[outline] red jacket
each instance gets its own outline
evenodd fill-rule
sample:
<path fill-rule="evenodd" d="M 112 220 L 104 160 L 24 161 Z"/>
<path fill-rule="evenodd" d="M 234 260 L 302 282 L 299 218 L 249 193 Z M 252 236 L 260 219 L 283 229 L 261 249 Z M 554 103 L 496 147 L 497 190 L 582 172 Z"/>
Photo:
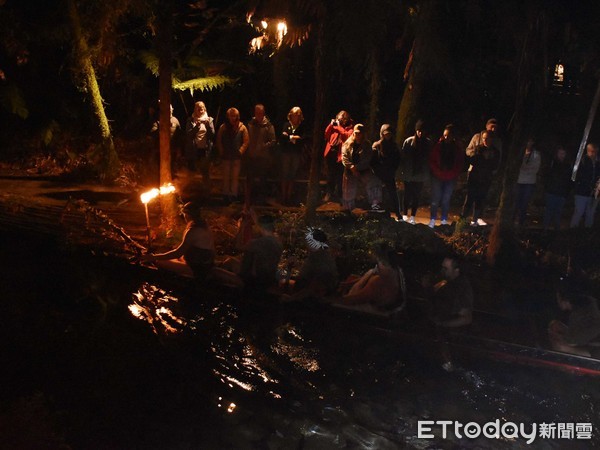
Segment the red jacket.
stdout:
<path fill-rule="evenodd" d="M 327 127 L 325 131 L 325 135 L 326 145 L 324 152 L 324 157 L 326 157 L 330 151 L 332 147 L 337 148 L 338 155 L 336 160 L 341 163 L 341 147 L 344 142 L 352 135 L 353 131 L 353 124 L 351 123 L 344 127 L 340 125 L 334 125 L 330 123 Z"/>
<path fill-rule="evenodd" d="M 448 181 L 457 178 L 463 168 L 464 160 L 464 153 L 455 141 L 445 141 L 442 137 L 433 148 L 429 156 L 429 165 L 432 175 L 436 178 L 442 181 Z M 444 167 L 444 163 L 442 159 L 442 146 L 446 152 L 451 152 L 447 156 L 451 163 Z"/>

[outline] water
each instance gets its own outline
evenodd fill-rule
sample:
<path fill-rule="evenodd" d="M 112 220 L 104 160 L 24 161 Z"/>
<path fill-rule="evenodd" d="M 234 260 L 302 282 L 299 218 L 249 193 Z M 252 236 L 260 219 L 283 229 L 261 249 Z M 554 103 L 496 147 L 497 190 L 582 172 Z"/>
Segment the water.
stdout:
<path fill-rule="evenodd" d="M 1 240 L 2 347 L 3 377 L 0 401 L 2 406 L 0 440 L 11 448 L 190 448 L 322 449 L 337 448 L 375 449 L 416 448 L 591 448 L 600 446 L 598 380 L 484 360 L 466 361 L 450 373 L 441 369 L 437 358 L 424 348 L 394 339 L 351 319 L 324 314 L 322 309 L 304 305 L 284 306 L 260 306 L 248 304 L 230 293 L 181 287 L 110 259 L 73 251 L 57 243 L 35 240 L 28 236 L 5 234 Z M 436 428 L 434 438 L 418 438 L 417 431 L 419 420 L 447 420 L 483 423 L 495 421 L 525 423 L 529 430 L 533 423 L 593 423 L 592 441 L 538 439 L 529 447 L 523 439 L 459 439 L 450 434 L 445 441 Z"/>

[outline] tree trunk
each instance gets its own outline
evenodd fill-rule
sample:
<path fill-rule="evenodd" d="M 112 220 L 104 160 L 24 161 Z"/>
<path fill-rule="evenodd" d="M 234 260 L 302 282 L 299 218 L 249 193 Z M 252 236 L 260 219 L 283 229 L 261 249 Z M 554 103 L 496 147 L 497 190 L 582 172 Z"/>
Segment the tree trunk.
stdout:
<path fill-rule="evenodd" d="M 325 24 L 320 20 L 318 27 L 314 58 L 315 66 L 315 110 L 311 156 L 311 161 L 306 205 L 305 218 L 309 224 L 316 216 L 316 210 L 320 202 L 320 181 L 323 140 L 323 125 L 325 122 L 325 107 L 326 77 L 324 64 L 325 38 L 324 40 L 325 28 Z"/>
<path fill-rule="evenodd" d="M 437 25 L 439 20 L 435 13 L 439 8 L 438 2 L 431 0 L 422 3 L 416 26 L 415 36 L 404 74 L 405 90 L 399 107 L 396 131 L 396 139 L 400 142 L 414 133 L 414 125 L 419 117 L 419 108 L 426 80 L 437 65 L 433 63 L 433 59 L 441 57 L 436 53 Z"/>
<path fill-rule="evenodd" d="M 98 122 L 99 129 L 101 134 L 100 168 L 100 172 L 102 179 L 111 180 L 115 179 L 118 174 L 120 166 L 120 162 L 114 146 L 112 135 L 104 107 L 102 98 L 93 65 L 91 60 L 90 53 L 87 41 L 82 31 L 80 18 L 75 0 L 69 0 L 68 5 L 69 18 L 73 34 L 76 58 L 76 62 L 84 77 L 86 85 Z"/>
<path fill-rule="evenodd" d="M 369 56 L 368 69 L 368 79 L 370 80 L 369 89 L 370 100 L 367 123 L 367 128 L 373 136 L 378 136 L 379 129 L 377 128 L 379 117 L 379 105 L 381 86 L 381 64 L 379 56 L 379 49 L 377 45 L 372 50 Z"/>
<path fill-rule="evenodd" d="M 538 9 L 529 21 L 526 34 L 523 39 L 517 72 L 515 109 L 509 125 L 510 141 L 503 181 L 503 187 L 486 254 L 487 262 L 491 265 L 504 268 L 512 268 L 519 267 L 516 263 L 520 257 L 517 238 L 514 227 L 513 219 L 515 208 L 515 188 L 525 143 L 531 132 L 534 118 L 541 118 L 541 102 L 543 83 L 543 79 L 536 79 L 544 76 L 542 54 L 546 43 L 544 39 L 545 13 Z"/>
<path fill-rule="evenodd" d="M 159 52 L 159 126 L 160 180 L 161 186 L 172 183 L 171 162 L 171 101 L 172 79 L 172 41 L 173 25 L 172 2 L 164 2 L 162 13 L 158 20 L 157 33 Z M 175 198 L 172 194 L 160 197 L 162 215 L 161 220 L 161 229 L 168 237 L 174 229 L 177 216 Z"/>

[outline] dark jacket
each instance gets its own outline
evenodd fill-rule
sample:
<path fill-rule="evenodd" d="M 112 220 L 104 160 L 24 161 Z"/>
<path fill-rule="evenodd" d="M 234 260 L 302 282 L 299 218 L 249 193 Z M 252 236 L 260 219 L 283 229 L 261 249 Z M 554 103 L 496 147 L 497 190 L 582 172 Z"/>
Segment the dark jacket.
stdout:
<path fill-rule="evenodd" d="M 291 123 L 287 122 L 282 131 L 280 135 L 280 148 L 283 153 L 292 153 L 301 154 L 304 147 L 307 134 L 306 135 L 305 127 L 303 121 L 295 130 Z M 297 135 L 302 138 L 294 143 L 288 137 L 293 135 Z"/>
<path fill-rule="evenodd" d="M 575 195 L 584 196 L 593 196 L 594 190 L 600 176 L 600 161 L 597 159 L 593 162 L 586 154 L 582 159 L 577 172 L 574 191 L 575 191 Z"/>
<path fill-rule="evenodd" d="M 392 139 L 387 140 L 382 136 L 390 130 L 390 126 L 386 124 L 382 126 L 380 134 L 381 139 L 375 142 L 372 147 L 373 151 L 371 165 L 376 176 L 377 176 L 382 180 L 387 179 L 387 180 L 395 178 L 396 171 L 400 162 L 400 150 L 396 142 Z"/>
<path fill-rule="evenodd" d="M 571 177 L 572 171 L 572 166 L 568 161 L 564 160 L 562 162 L 555 158 L 551 162 L 544 176 L 545 188 L 546 193 L 563 197 L 567 197 L 572 185 Z"/>
<path fill-rule="evenodd" d="M 500 153 L 496 148 L 491 146 L 487 147 L 483 145 L 477 145 L 473 151 L 473 156 L 468 159 L 472 167 L 471 171 L 469 172 L 468 179 L 469 185 L 475 184 L 480 185 L 490 185 L 494 174 L 497 169 L 500 162 Z"/>
<path fill-rule="evenodd" d="M 405 182 L 425 182 L 429 177 L 428 160 L 431 148 L 431 144 L 430 140 L 423 136 L 419 139 L 416 135 L 408 138 L 404 141 L 401 152 L 402 180 Z"/>

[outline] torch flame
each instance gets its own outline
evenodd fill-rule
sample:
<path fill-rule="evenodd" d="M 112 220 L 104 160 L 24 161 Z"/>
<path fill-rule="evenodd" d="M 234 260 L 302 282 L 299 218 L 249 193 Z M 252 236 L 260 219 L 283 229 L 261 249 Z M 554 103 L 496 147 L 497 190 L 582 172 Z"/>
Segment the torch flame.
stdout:
<path fill-rule="evenodd" d="M 172 193 L 176 191 L 176 188 L 170 183 L 165 185 L 164 185 L 159 188 L 154 188 L 148 191 L 141 194 L 140 197 L 142 204 L 146 204 L 155 198 L 160 195 L 164 195 Z"/>
<path fill-rule="evenodd" d="M 160 195 L 165 195 L 170 193 L 174 193 L 176 190 L 175 186 L 174 186 L 170 183 L 167 184 L 160 187 Z"/>

